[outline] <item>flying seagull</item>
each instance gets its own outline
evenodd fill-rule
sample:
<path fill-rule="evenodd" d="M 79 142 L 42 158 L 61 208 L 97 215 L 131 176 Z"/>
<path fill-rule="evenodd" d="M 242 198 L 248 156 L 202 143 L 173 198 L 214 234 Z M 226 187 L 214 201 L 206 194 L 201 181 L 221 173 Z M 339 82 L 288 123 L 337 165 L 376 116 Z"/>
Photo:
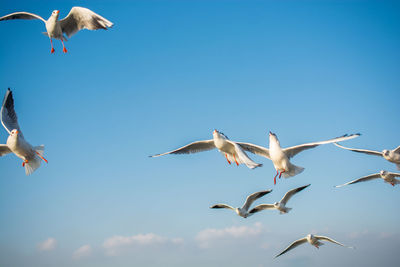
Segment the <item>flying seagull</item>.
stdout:
<path fill-rule="evenodd" d="M 243 149 L 252 153 L 268 158 L 272 161 L 277 172 L 274 178 L 274 184 L 276 184 L 276 178 L 279 174 L 279 179 L 283 175 L 284 178 L 288 178 L 296 175 L 302 172 L 304 168 L 295 165 L 290 162 L 290 159 L 299 153 L 305 150 L 310 149 L 323 144 L 327 144 L 351 139 L 358 137 L 361 134 L 344 135 L 339 137 L 324 141 L 309 143 L 286 148 L 281 148 L 280 143 L 275 133 L 269 132 L 269 149 L 267 148 L 249 143 L 243 143 L 237 142 Z"/>
<path fill-rule="evenodd" d="M 248 210 L 254 201 L 271 192 L 273 191 L 271 190 L 264 190 L 266 191 L 262 191 L 254 193 L 248 196 L 245 202 L 242 207 L 234 208 L 226 204 L 217 204 L 210 207 L 210 208 L 214 209 L 218 209 L 222 208 L 234 210 L 238 215 L 244 218 L 248 218 L 247 217 L 252 215 L 252 213 L 249 213 Z"/>
<path fill-rule="evenodd" d="M 17 120 L 17 116 L 14 109 L 14 102 L 11 90 L 9 88 L 5 95 L 3 103 L 0 112 L 1 122 L 4 127 L 9 134 L 6 144 L 0 144 L 0 157 L 9 153 L 13 153 L 17 156 L 23 160 L 22 166 L 25 167 L 26 176 L 32 174 L 40 165 L 42 159 L 47 163 L 48 161 L 43 157 L 44 149 L 43 145 L 34 147 L 25 140 Z"/>
<path fill-rule="evenodd" d="M 172 151 L 164 153 L 151 156 L 149 157 L 156 157 L 165 155 L 170 154 L 189 154 L 194 153 L 211 150 L 216 148 L 224 155 L 230 165 L 234 161 L 238 165 L 243 163 L 248 167 L 252 169 L 263 166 L 260 164 L 256 163 L 250 159 L 240 146 L 236 142 L 229 140 L 227 136 L 220 132 L 214 129 L 213 134 L 213 139 L 207 140 L 197 141 Z"/>
<path fill-rule="evenodd" d="M 398 179 L 396 179 L 396 177 L 400 177 L 400 173 L 394 173 L 383 170 L 382 170 L 378 173 L 376 173 L 365 176 L 360 178 L 341 185 L 335 186 L 336 187 L 341 187 L 347 185 L 353 184 L 361 182 L 364 182 L 376 179 L 381 178 L 385 181 L 384 182 L 391 184 L 393 186 L 397 185 L 395 184 L 400 184 L 400 180 Z"/>
<path fill-rule="evenodd" d="M 82 7 L 73 7 L 65 18 L 61 20 L 58 20 L 59 16 L 59 10 L 54 10 L 48 20 L 43 19 L 41 16 L 34 14 L 26 12 L 17 12 L 3 16 L 0 20 L 24 19 L 29 20 L 38 19 L 44 22 L 47 32 L 42 33 L 50 38 L 51 44 L 51 54 L 55 51 L 53 47 L 52 38 L 61 40 L 63 47 L 63 52 L 67 54 L 67 50 L 64 45 L 64 40 L 67 41 L 66 34 L 69 38 L 77 32 L 82 29 L 87 29 L 92 30 L 103 29 L 107 30 L 107 28 L 112 27 L 113 23 L 101 16 L 86 8 Z"/>
<path fill-rule="evenodd" d="M 351 248 L 355 248 L 353 247 L 347 246 L 336 241 L 328 237 L 322 236 L 320 236 L 309 234 L 307 236 L 301 239 L 295 241 L 291 244 L 284 250 L 282 252 L 275 256 L 275 258 L 280 256 L 288 251 L 293 249 L 302 244 L 307 242 L 311 245 L 315 246 L 318 250 L 319 248 L 319 247 L 323 245 L 323 243 L 319 241 L 328 241 L 335 244 L 345 247 Z"/>
<path fill-rule="evenodd" d="M 275 202 L 274 204 L 261 204 L 253 208 L 253 209 L 248 213 L 253 214 L 260 211 L 270 209 L 275 209 L 280 211 L 280 214 L 288 213 L 292 208 L 285 207 L 287 203 L 293 195 L 301 191 L 311 185 L 309 183 L 308 185 L 302 186 L 291 190 L 287 192 L 284 196 L 279 202 Z"/>
<path fill-rule="evenodd" d="M 358 149 L 345 147 L 336 143 L 335 144 L 335 145 L 341 148 L 352 151 L 360 153 L 363 153 L 371 155 L 380 156 L 389 161 L 390 162 L 395 163 L 398 170 L 400 170 L 400 146 L 399 146 L 393 150 L 388 150 L 386 149 L 381 151 L 383 152 L 369 150 L 363 149 Z"/>

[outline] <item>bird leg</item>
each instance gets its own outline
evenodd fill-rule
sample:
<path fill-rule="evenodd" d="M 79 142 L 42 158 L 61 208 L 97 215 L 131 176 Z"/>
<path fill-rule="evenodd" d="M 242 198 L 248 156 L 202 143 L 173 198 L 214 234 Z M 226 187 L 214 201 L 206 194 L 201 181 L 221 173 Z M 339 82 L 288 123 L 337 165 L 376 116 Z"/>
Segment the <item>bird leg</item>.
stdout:
<path fill-rule="evenodd" d="M 233 155 L 235 162 L 237 165 L 238 167 L 239 165 L 239 164 L 236 159 L 235 155 Z"/>
<path fill-rule="evenodd" d="M 22 164 L 23 167 L 25 167 L 25 164 L 28 163 L 28 160 L 24 160 Z"/>
<path fill-rule="evenodd" d="M 229 164 L 231 164 L 231 163 L 228 158 L 226 153 L 225 152 L 225 156 Z"/>
<path fill-rule="evenodd" d="M 279 176 L 280 179 L 281 177 L 281 175 L 285 172 L 287 171 L 285 170 L 281 171 L 281 172 Z"/>
<path fill-rule="evenodd" d="M 276 183 L 276 177 L 278 176 L 279 172 L 279 170 L 277 170 L 277 173 L 274 178 L 274 186 Z"/>
<path fill-rule="evenodd" d="M 52 40 L 50 37 L 51 45 L 51 54 L 52 54 L 55 52 L 55 48 L 54 50 Z"/>
<path fill-rule="evenodd" d="M 393 186 L 395 186 L 395 184 L 393 183 L 390 184 Z"/>
<path fill-rule="evenodd" d="M 319 246 L 317 245 L 314 246 L 318 249 L 319 249 Z"/>
<path fill-rule="evenodd" d="M 43 160 L 47 163 L 49 162 L 41 155 L 41 154 L 36 151 L 36 154 Z"/>
<path fill-rule="evenodd" d="M 67 50 L 64 45 L 63 39 L 61 39 L 63 47 L 63 52 L 66 53 L 67 53 Z"/>

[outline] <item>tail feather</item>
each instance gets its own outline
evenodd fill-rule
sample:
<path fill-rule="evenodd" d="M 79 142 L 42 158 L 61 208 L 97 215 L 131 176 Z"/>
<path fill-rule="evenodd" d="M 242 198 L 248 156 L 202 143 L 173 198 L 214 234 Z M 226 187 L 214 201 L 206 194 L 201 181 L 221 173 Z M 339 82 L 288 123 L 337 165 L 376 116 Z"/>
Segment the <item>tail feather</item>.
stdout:
<path fill-rule="evenodd" d="M 288 178 L 296 175 L 299 174 L 304 171 L 304 168 L 299 166 L 293 165 L 293 163 L 290 167 L 290 171 L 282 173 L 282 175 L 284 178 Z"/>
<path fill-rule="evenodd" d="M 40 167 L 41 161 L 41 160 L 36 154 L 34 158 L 29 160 L 25 165 L 25 169 L 26 175 L 29 175 L 33 173 L 36 169 Z"/>
<path fill-rule="evenodd" d="M 34 150 L 40 154 L 42 157 L 44 154 L 44 149 L 45 149 L 44 145 L 42 145 L 34 147 Z"/>

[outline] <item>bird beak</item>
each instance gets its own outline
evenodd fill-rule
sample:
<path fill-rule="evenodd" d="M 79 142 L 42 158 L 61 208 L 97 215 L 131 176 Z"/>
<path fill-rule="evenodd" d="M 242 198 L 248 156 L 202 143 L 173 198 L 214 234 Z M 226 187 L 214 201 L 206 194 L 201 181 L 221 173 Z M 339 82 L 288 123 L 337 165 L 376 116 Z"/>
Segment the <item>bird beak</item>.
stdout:
<path fill-rule="evenodd" d="M 269 135 L 272 135 L 272 133 L 273 132 L 269 131 Z"/>
<path fill-rule="evenodd" d="M 214 129 L 213 133 L 217 133 L 217 131 L 218 130 Z"/>
<path fill-rule="evenodd" d="M 15 134 L 19 134 L 19 133 L 18 129 L 16 132 L 15 130 Z"/>
<path fill-rule="evenodd" d="M 59 10 L 57 10 L 56 13 L 59 14 Z"/>

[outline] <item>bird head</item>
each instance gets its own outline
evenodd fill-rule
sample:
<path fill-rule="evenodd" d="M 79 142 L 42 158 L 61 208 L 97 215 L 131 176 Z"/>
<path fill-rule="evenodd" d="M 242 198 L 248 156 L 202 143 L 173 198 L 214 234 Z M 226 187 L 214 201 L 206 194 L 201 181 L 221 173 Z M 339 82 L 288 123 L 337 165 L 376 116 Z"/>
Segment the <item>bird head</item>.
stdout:
<path fill-rule="evenodd" d="M 53 11 L 51 16 L 57 18 L 58 19 L 59 14 L 59 10 L 55 10 Z"/>
<path fill-rule="evenodd" d="M 389 150 L 386 150 L 386 149 L 382 151 L 383 156 L 389 156 Z"/>
<path fill-rule="evenodd" d="M 381 170 L 380 173 L 381 176 L 385 176 L 387 173 L 387 171 L 383 170 Z"/>
<path fill-rule="evenodd" d="M 10 135 L 13 136 L 18 136 L 19 135 L 19 131 L 16 129 L 14 129 L 12 130 Z"/>
<path fill-rule="evenodd" d="M 272 143 L 279 143 L 279 141 L 275 133 L 272 133 L 270 130 L 269 132 L 269 142 Z"/>

